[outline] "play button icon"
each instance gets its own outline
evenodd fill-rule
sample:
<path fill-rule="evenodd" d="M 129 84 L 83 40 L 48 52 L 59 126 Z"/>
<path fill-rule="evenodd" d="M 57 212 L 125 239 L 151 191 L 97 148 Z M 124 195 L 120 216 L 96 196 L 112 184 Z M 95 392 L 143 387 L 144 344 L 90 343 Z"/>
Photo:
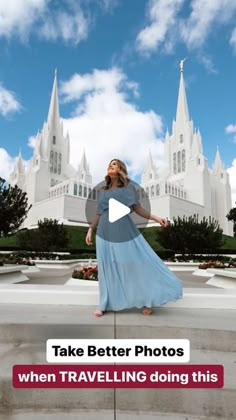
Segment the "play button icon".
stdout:
<path fill-rule="evenodd" d="M 109 203 L 108 218 L 110 223 L 113 223 L 130 213 L 131 211 L 129 207 L 125 205 L 113 198 L 111 198 L 109 199 Z"/>
<path fill-rule="evenodd" d="M 142 217 L 136 212 L 140 205 L 149 214 L 151 213 L 151 209 L 148 191 L 143 189 L 140 185 L 133 181 L 130 181 L 128 185 L 114 188 L 106 189 L 106 183 L 103 181 L 98 184 L 90 191 L 86 201 L 85 211 L 88 224 L 90 225 L 97 219 L 97 215 L 100 215 L 96 231 L 96 238 L 100 238 L 113 244 L 127 242 L 132 240 L 141 234 L 139 229 L 146 227 L 149 221 L 147 218 Z"/>

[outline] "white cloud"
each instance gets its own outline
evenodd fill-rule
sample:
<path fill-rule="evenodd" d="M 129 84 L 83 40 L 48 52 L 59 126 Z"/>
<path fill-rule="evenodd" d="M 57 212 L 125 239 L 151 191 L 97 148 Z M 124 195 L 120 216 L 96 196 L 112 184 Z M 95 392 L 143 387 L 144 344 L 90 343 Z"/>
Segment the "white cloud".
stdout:
<path fill-rule="evenodd" d="M 227 169 L 227 171 L 229 175 L 230 182 L 232 194 L 232 206 L 234 207 L 236 206 L 235 202 L 236 204 L 236 159 L 234 159 L 231 167 Z"/>
<path fill-rule="evenodd" d="M 147 11 L 148 22 L 144 29 L 140 31 L 136 39 L 138 49 L 143 52 L 149 53 L 157 50 L 161 48 L 167 53 L 173 50 L 174 46 L 182 41 L 190 50 L 195 49 L 202 49 L 210 34 L 217 28 L 230 23 L 236 14 L 236 1 L 228 0 L 190 0 L 189 5 L 190 12 L 186 17 L 187 5 L 185 0 L 149 0 Z M 211 59 L 203 54 L 201 60 L 203 65 L 211 72 L 215 72 L 214 66 Z M 236 50 L 236 27 L 231 35 L 230 43 Z M 182 8 L 186 4 L 186 9 Z"/>
<path fill-rule="evenodd" d="M 15 37 L 19 38 L 21 41 L 26 42 L 32 34 L 44 39 L 54 41 L 61 40 L 70 45 L 76 45 L 87 38 L 88 34 L 93 22 L 96 18 L 96 9 L 88 8 L 85 1 L 81 0 L 64 0 L 56 2 L 52 0 L 0 0 L 0 37 L 4 37 L 8 39 Z M 96 4 L 106 13 L 110 12 L 116 4 L 116 0 L 96 0 Z"/>
<path fill-rule="evenodd" d="M 147 156 L 149 148 L 153 151 L 153 156 L 156 161 L 162 162 L 164 150 L 162 121 L 161 117 L 151 110 L 145 112 L 139 111 L 129 98 L 129 94 L 135 94 L 138 88 L 136 83 L 128 80 L 125 74 L 119 69 L 113 68 L 107 71 L 95 69 L 93 73 L 82 75 L 76 74 L 69 80 L 61 84 L 60 91 L 65 101 L 75 101 L 75 110 L 72 117 L 64 120 L 64 128 L 69 131 L 71 142 L 71 162 L 76 168 L 81 157 L 84 147 L 92 172 L 94 182 L 100 182 L 104 177 L 108 162 L 115 157 L 128 162 L 130 177 L 138 176 Z"/>
<path fill-rule="evenodd" d="M 36 143 L 36 136 L 30 136 L 28 139 L 27 145 L 31 148 L 35 149 L 34 148 Z"/>
<path fill-rule="evenodd" d="M 9 175 L 12 171 L 14 166 L 15 159 L 10 156 L 5 149 L 1 148 L 0 149 L 0 177 L 2 177 L 4 179 L 8 180 Z"/>
<path fill-rule="evenodd" d="M 98 0 L 99 3 L 101 8 L 106 12 L 112 12 L 117 5 L 119 4 L 119 0 Z"/>
<path fill-rule="evenodd" d="M 208 73 L 213 74 L 217 74 L 218 72 L 214 65 L 212 58 L 208 55 L 202 52 L 198 54 L 198 61 L 204 66 Z"/>
<path fill-rule="evenodd" d="M 227 134 L 236 133 L 236 123 L 235 125 L 231 124 L 230 123 L 227 127 L 226 125 L 225 131 Z"/>
<path fill-rule="evenodd" d="M 168 49 L 171 49 L 170 35 L 173 31 L 176 24 L 177 15 L 183 4 L 185 0 L 149 0 L 148 8 L 147 12 L 148 18 L 149 23 L 138 35 L 136 40 L 138 49 L 144 52 L 148 52 L 156 49 L 163 43 L 167 45 Z"/>
<path fill-rule="evenodd" d="M 3 37 L 9 38 L 15 35 L 25 40 L 32 28 L 33 24 L 39 17 L 43 15 L 50 0 L 9 0 L 5 1 L 1 0 L 0 3 L 0 36 L 5 36 Z"/>
<path fill-rule="evenodd" d="M 20 111 L 21 107 L 21 105 L 20 104 L 16 98 L 15 93 L 10 91 L 5 88 L 0 84 L 0 114 L 4 116 L 5 116 L 11 113 Z"/>
<path fill-rule="evenodd" d="M 236 26 L 232 32 L 230 39 L 230 43 L 236 53 Z"/>
<path fill-rule="evenodd" d="M 40 29 L 40 35 L 46 39 L 51 40 L 62 39 L 66 42 L 71 42 L 76 45 L 83 40 L 87 38 L 89 29 L 89 19 L 87 18 L 78 4 L 68 11 L 62 10 L 52 13 L 48 14 L 43 24 Z"/>
<path fill-rule="evenodd" d="M 232 17 L 236 12 L 236 2 L 231 0 L 192 0 L 191 5 L 191 12 L 189 18 L 183 21 L 183 23 L 181 27 L 181 31 L 183 39 L 188 47 L 191 48 L 199 47 L 203 46 L 207 38 L 211 32 L 213 25 L 219 25 L 224 24 L 230 21 Z"/>

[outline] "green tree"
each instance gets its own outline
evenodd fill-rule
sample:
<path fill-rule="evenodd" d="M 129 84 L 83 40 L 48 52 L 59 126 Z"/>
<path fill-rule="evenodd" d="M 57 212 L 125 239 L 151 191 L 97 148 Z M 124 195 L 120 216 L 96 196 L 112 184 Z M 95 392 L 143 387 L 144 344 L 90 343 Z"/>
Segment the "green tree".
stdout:
<path fill-rule="evenodd" d="M 23 249 L 48 252 L 49 251 L 55 251 L 59 249 L 67 249 L 69 242 L 69 236 L 63 224 L 59 224 L 57 220 L 50 219 L 44 218 L 44 220 L 38 220 L 38 230 L 28 230 L 17 233 L 17 242 L 20 248 Z"/>
<path fill-rule="evenodd" d="M 234 238 L 235 236 L 236 238 L 236 207 L 235 207 L 233 208 L 232 208 L 226 216 L 228 220 L 228 221 L 232 221 L 233 223 Z"/>
<path fill-rule="evenodd" d="M 8 235 L 17 231 L 23 222 L 26 218 L 31 206 L 32 205 L 28 206 L 28 200 L 26 192 L 24 192 L 16 185 L 14 186 L 8 185 L 4 179 L 0 177 L 0 237 Z"/>
<path fill-rule="evenodd" d="M 192 254 L 210 251 L 210 252 L 214 251 L 221 246 L 223 241 L 222 232 L 218 222 L 211 218 L 208 220 L 205 216 L 200 222 L 198 219 L 198 215 L 195 215 L 187 217 L 178 217 L 173 219 L 173 225 L 169 222 L 167 228 L 158 230 L 158 240 L 162 246 L 168 249 L 172 249 L 176 252 L 183 254 Z"/>

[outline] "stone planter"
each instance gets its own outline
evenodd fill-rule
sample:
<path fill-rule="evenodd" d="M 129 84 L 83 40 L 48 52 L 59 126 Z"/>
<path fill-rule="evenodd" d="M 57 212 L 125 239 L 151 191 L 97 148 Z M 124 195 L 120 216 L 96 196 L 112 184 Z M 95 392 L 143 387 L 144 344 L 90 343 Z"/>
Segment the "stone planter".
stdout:
<path fill-rule="evenodd" d="M 72 274 L 73 270 L 78 266 L 79 260 L 77 259 L 69 260 L 34 260 L 36 266 L 40 271 L 38 277 L 53 277 L 58 276 L 58 277 L 67 275 Z"/>
<path fill-rule="evenodd" d="M 5 265 L 0 267 L 0 284 L 12 284 L 21 282 L 29 280 L 29 279 L 25 273 L 23 273 L 23 270 L 27 268 L 26 267 L 25 265 L 9 264 L 10 265 Z"/>
<path fill-rule="evenodd" d="M 91 288 L 98 289 L 98 281 L 94 280 L 90 280 L 80 279 L 73 278 L 71 277 L 65 284 L 65 286 L 76 286 L 83 289 L 84 288 Z"/>

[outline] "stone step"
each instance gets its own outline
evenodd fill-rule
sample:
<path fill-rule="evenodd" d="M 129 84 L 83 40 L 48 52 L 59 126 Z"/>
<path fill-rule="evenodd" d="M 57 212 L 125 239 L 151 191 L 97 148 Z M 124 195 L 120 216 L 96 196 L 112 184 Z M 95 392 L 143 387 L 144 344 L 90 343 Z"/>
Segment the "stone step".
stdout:
<path fill-rule="evenodd" d="M 191 416 L 193 415 L 185 414 L 169 413 L 165 414 L 158 412 L 150 414 L 146 412 L 136 412 L 132 413 L 127 411 L 111 410 L 88 411 L 74 410 L 70 411 L 66 410 L 62 411 L 54 410 L 40 410 L 40 412 L 29 410 L 26 411 L 20 410 L 9 411 L 11 412 L 0 412 L 1 420 L 64 420 L 95 420 L 137 420 L 137 418 L 140 420 L 219 420 L 219 417 Z"/>
<path fill-rule="evenodd" d="M 84 282 L 78 281 L 78 286 L 72 286 L 40 284 L 20 284 L 16 285 L 12 284 L 0 284 L 0 304 L 8 303 L 11 304 L 39 304 L 44 306 L 47 305 L 76 305 L 74 306 L 94 305 L 98 305 L 98 285 L 94 283 L 94 287 L 87 287 Z M 204 288 L 188 288 L 183 288 L 183 298 L 178 300 L 175 302 L 169 302 L 164 306 L 169 307 L 173 307 L 177 309 L 182 308 L 224 309 L 229 309 L 236 310 L 236 289 Z"/>
<path fill-rule="evenodd" d="M 95 307 L 55 306 L 47 306 L 43 312 L 41 305 L 13 305 L 1 304 L 0 309 L 0 342 L 17 343 L 45 343 L 47 339 L 52 338 L 146 338 L 186 338 L 190 340 L 191 349 L 202 349 L 220 351 L 236 351 L 236 334 L 235 311 L 229 310 L 213 310 L 174 308 L 161 307 L 155 310 L 152 316 L 148 317 L 141 315 L 139 310 L 122 311 L 121 313 L 108 313 L 100 318 L 96 318 L 91 314 Z"/>
<path fill-rule="evenodd" d="M 236 410 L 236 402 L 235 398 L 236 388 L 236 380 L 235 369 L 236 357 L 234 352 L 229 353 L 198 350 L 191 350 L 191 364 L 224 364 L 225 378 L 224 388 L 220 389 L 127 389 L 50 389 L 16 389 L 12 387 L 12 365 L 17 364 L 38 364 L 45 363 L 45 352 L 42 348 L 42 344 L 32 345 L 23 344 L 19 346 L 7 344 L 1 344 L 0 349 L 1 370 L 0 377 L 0 406 L 3 411 L 18 410 L 31 410 L 52 409 L 56 407 L 60 410 L 116 410 L 137 412 L 142 411 L 149 413 L 155 412 L 166 413 L 171 412 L 179 415 L 187 413 L 193 416 L 219 417 L 223 419 L 232 419 Z"/>

